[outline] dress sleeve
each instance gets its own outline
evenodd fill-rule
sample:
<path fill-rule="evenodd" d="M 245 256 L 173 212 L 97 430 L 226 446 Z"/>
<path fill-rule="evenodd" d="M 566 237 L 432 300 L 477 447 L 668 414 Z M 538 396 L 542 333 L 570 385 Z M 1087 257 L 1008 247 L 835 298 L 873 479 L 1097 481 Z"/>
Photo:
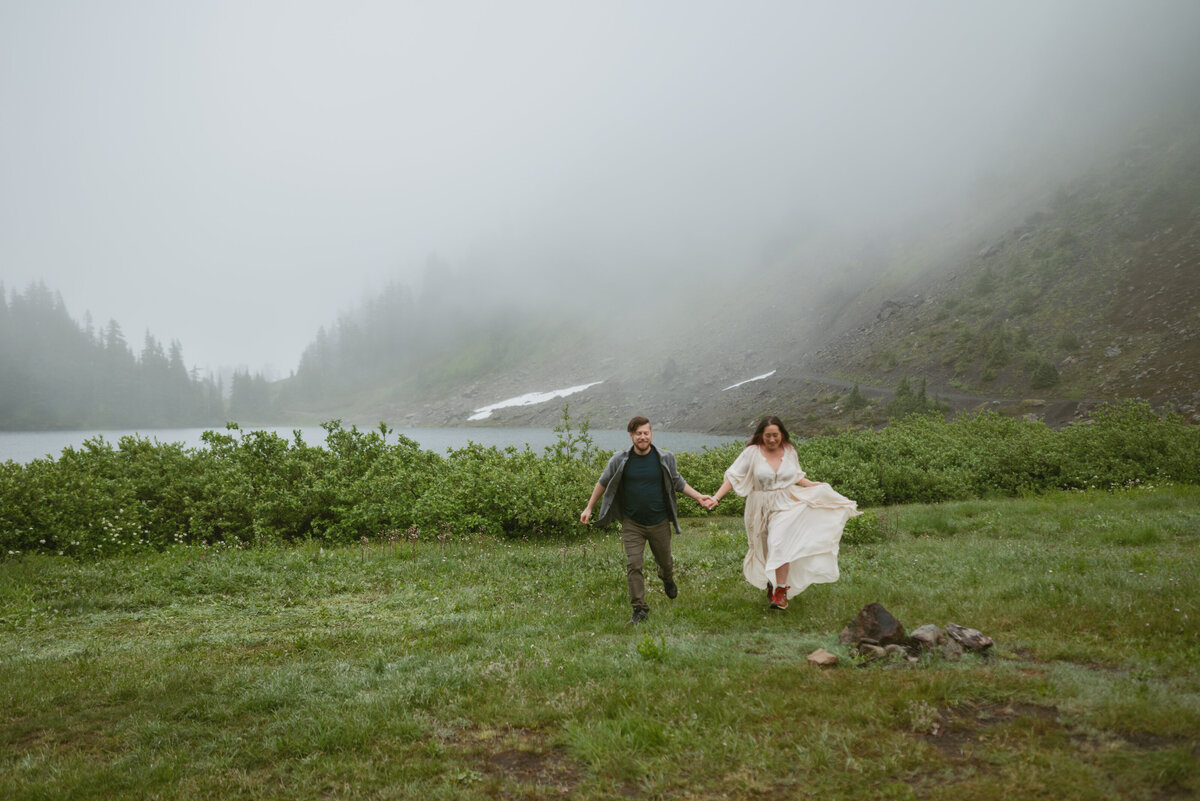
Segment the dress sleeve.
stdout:
<path fill-rule="evenodd" d="M 794 446 L 793 446 L 788 449 L 789 453 L 788 457 L 795 468 L 796 472 L 796 476 L 793 480 L 793 484 L 806 477 L 806 473 L 799 465 L 797 452 Z"/>
<path fill-rule="evenodd" d="M 734 492 L 741 497 L 746 497 L 753 490 L 753 477 L 752 464 L 757 448 L 753 446 L 747 446 L 735 461 L 725 472 L 724 477 L 729 481 Z"/>

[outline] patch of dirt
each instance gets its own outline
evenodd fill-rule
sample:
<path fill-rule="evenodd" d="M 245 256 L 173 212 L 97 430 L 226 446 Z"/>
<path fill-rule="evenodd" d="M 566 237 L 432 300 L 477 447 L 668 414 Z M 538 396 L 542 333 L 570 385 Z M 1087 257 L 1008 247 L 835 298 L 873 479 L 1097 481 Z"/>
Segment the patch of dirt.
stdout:
<path fill-rule="evenodd" d="M 565 798 L 570 797 L 581 780 L 582 770 L 561 747 L 551 744 L 545 734 L 534 729 L 518 729 L 476 729 L 460 732 L 456 737 L 448 738 L 448 743 L 456 749 L 470 755 L 475 770 L 483 781 L 495 784 L 500 797 L 529 797 L 525 794 L 533 790 L 534 797 Z"/>
<path fill-rule="evenodd" d="M 933 723 L 930 731 L 920 735 L 920 739 L 952 758 L 962 758 L 970 746 L 979 743 L 987 730 L 1020 718 L 1033 719 L 1048 727 L 1061 727 L 1056 707 L 1025 703 L 968 705 L 938 709 L 938 720 Z"/>

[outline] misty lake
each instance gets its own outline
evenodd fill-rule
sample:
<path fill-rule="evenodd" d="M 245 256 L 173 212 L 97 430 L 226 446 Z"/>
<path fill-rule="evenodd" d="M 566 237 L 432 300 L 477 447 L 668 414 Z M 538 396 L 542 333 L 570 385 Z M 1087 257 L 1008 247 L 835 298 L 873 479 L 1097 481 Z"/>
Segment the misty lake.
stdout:
<path fill-rule="evenodd" d="M 201 434 L 208 430 L 224 430 L 210 427 L 200 428 L 93 431 L 0 431 L 0 462 L 11 460 L 22 463 L 49 456 L 56 459 L 67 446 L 78 448 L 84 441 L 100 436 L 115 446 L 121 437 L 135 434 L 160 443 L 180 443 L 189 448 L 202 448 Z M 396 429 L 396 432 L 416 441 L 423 449 L 443 454 L 449 449 L 462 447 L 472 442 L 485 446 L 529 446 L 537 452 L 556 442 L 556 433 L 549 429 L 527 428 L 456 427 L 452 428 L 420 428 Z M 656 431 L 654 441 L 657 446 L 675 452 L 698 452 L 704 449 L 742 440 L 736 437 L 665 431 Z M 271 431 L 291 441 L 294 432 L 300 430 L 304 443 L 324 445 L 325 433 L 321 427 L 264 427 L 246 427 L 250 430 Z M 617 450 L 628 446 L 630 441 L 626 431 L 592 429 L 590 434 L 596 446 L 603 450 Z M 389 441 L 396 442 L 395 435 L 389 435 Z"/>

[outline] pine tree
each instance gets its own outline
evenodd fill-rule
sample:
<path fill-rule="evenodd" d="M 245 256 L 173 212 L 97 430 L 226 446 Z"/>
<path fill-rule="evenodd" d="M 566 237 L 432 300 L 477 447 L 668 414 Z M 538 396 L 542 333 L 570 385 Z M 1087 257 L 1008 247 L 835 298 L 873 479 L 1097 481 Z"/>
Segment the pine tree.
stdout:
<path fill-rule="evenodd" d="M 856 411 L 866 407 L 868 403 L 861 393 L 857 381 L 853 387 L 846 400 L 844 405 L 847 411 Z"/>

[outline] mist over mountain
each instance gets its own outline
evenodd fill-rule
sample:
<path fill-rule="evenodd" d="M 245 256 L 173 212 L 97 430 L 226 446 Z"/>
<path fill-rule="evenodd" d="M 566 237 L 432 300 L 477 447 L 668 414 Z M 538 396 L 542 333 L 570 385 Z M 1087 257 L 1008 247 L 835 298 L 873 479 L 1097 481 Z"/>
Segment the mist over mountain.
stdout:
<path fill-rule="evenodd" d="M 730 398 L 768 387 L 767 379 L 727 388 L 775 370 L 774 381 L 872 321 L 888 301 L 909 312 L 901 291 L 936 298 L 920 276 L 962 273 L 978 252 L 1004 242 L 992 265 L 1001 294 L 1021 248 L 1004 238 L 1036 213 L 1067 214 L 1048 201 L 1093 168 L 1104 170 L 1137 131 L 1195 101 L 1200 5 L 1190 0 L 1022 0 L 994 6 L 939 0 L 905 3 L 614 2 L 588 6 L 531 0 L 418 4 L 296 2 L 164 4 L 139 0 L 108 7 L 68 0 L 63 5 L 9 4 L 0 7 L 0 100 L 7 113 L 0 140 L 0 278 L 11 288 L 42 282 L 62 294 L 65 306 L 185 345 L 200 374 L 226 376 L 241 417 L 299 423 L 336 415 L 404 421 L 456 421 L 508 397 L 590 383 L 597 419 L 621 420 L 630 406 L 652 406 L 659 421 L 695 427 L 738 426 Z M 1003 328 L 989 377 L 962 369 L 929 380 L 959 383 L 959 394 L 991 397 L 1039 365 L 1014 326 Z M 844 348 L 822 368 L 838 381 L 897 381 Z M 1062 249 L 1034 220 L 1039 249 Z M 1105 240 L 1098 231 L 1079 230 L 1080 243 Z M 1059 359 L 1060 387 L 1075 380 Z"/>
<path fill-rule="evenodd" d="M 565 292 L 552 279 L 514 281 L 482 260 L 461 266 L 430 256 L 419 282 L 390 281 L 315 334 L 292 377 L 275 382 L 238 370 L 229 391 L 184 365 L 179 341 L 167 350 L 148 332 L 138 357 L 115 320 L 99 331 L 70 319 L 60 295 L 37 283 L 0 304 L 0 422 L 5 428 L 218 424 L 228 419 L 251 423 L 309 423 L 332 419 L 403 426 L 467 424 L 475 411 L 524 394 L 591 384 L 568 399 L 575 417 L 618 429 L 633 413 L 648 413 L 661 428 L 739 434 L 764 413 L 782 414 L 807 433 L 883 423 L 895 412 L 894 390 L 913 387 L 946 412 L 991 409 L 1065 424 L 1105 401 L 1139 397 L 1196 418 L 1200 395 L 1200 112 L 1183 109 L 1146 118 L 1130 136 L 1072 174 L 1016 170 L 979 187 L 971 203 L 888 230 L 858 231 L 802 224 L 763 247 L 750 263 L 732 265 L 728 275 L 684 274 L 677 285 L 661 287 L 629 277 L 620 285 Z M 483 424 L 553 426 L 561 415 L 562 400 L 494 410 Z"/>
<path fill-rule="evenodd" d="M 1148 126 L 1105 162 L 1049 193 L 1018 222 L 982 242 L 980 249 L 938 271 L 899 273 L 845 309 L 844 319 L 853 328 L 823 348 L 809 363 L 810 368 L 836 370 L 843 376 L 879 380 L 898 374 L 922 374 L 945 389 L 1014 398 L 1046 394 L 1085 401 L 1101 398 L 1136 397 L 1194 412 L 1200 397 L 1200 148 L 1200 118 L 1193 114 Z"/>
<path fill-rule="evenodd" d="M 417 290 L 394 284 L 352 312 L 310 346 L 294 379 L 280 386 L 285 409 L 404 424 L 460 425 L 478 408 L 522 394 L 601 381 L 569 399 L 573 412 L 605 427 L 618 427 L 635 412 L 646 413 L 667 428 L 737 434 L 763 413 L 785 414 L 816 430 L 884 422 L 890 393 L 905 380 L 922 382 L 926 393 L 949 411 L 988 408 L 1067 422 L 1103 401 L 1138 397 L 1194 415 L 1198 403 L 1200 247 L 1200 114 L 1187 110 L 1149 117 L 1132 134 L 1074 173 L 1017 171 L 979 187 L 971 204 L 873 235 L 802 227 L 763 250 L 754 264 L 731 268 L 728 280 L 704 274 L 662 291 L 632 281 L 595 315 L 584 305 L 547 303 L 539 287 L 502 286 L 484 274 L 463 274 L 445 263 L 433 263 Z M 489 424 L 552 425 L 561 411 L 561 402 L 496 410 Z M 848 410 L 846 400 L 857 383 L 866 407 Z"/>

